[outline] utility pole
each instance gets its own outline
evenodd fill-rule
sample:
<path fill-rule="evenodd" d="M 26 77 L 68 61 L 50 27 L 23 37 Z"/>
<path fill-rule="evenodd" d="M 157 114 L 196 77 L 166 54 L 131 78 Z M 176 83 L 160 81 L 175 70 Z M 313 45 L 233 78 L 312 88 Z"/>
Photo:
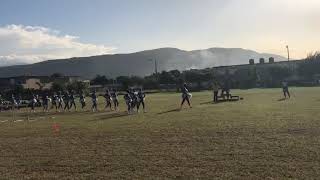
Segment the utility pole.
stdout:
<path fill-rule="evenodd" d="M 148 61 L 153 62 L 154 62 L 154 70 L 156 76 L 158 73 L 158 67 L 157 60 L 155 59 L 148 59 Z"/>
<path fill-rule="evenodd" d="M 157 66 L 157 60 L 155 58 L 155 73 L 157 76 L 158 72 L 158 66 L 157 68 L 158 64 Z"/>
<path fill-rule="evenodd" d="M 286 49 L 287 47 L 288 60 L 289 62 L 290 60 L 290 55 L 289 46 L 287 44 Z"/>

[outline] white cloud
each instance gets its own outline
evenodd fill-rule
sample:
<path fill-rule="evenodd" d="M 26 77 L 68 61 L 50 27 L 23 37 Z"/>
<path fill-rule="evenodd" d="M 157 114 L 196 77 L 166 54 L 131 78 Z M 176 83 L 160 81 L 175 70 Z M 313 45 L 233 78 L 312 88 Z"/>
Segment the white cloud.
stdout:
<path fill-rule="evenodd" d="M 98 45 L 87 43 L 83 43 L 79 41 L 79 37 L 68 35 L 62 35 L 59 31 L 44 27 L 36 26 L 9 25 L 4 27 L 0 27 L 0 66 L 12 65 L 19 64 L 26 64 L 40 62 L 45 60 L 66 58 L 107 54 L 111 53 L 115 48 L 102 45 Z"/>

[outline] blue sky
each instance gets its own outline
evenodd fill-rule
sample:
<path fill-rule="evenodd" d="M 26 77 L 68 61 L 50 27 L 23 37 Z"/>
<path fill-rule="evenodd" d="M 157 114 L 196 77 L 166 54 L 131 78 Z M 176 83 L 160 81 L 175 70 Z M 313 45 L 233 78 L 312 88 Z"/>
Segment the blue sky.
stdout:
<path fill-rule="evenodd" d="M 50 48 L 58 41 L 58 45 L 65 44 L 62 39 L 66 36 L 78 37 L 74 39 L 63 39 L 70 43 L 67 47 L 71 46 L 77 48 L 73 54 L 68 54 L 64 56 L 79 56 L 103 53 L 125 53 L 163 47 L 174 47 L 187 50 L 202 49 L 213 47 L 239 47 L 258 51 L 285 55 L 285 47 L 288 43 L 292 50 L 292 56 L 296 58 L 305 57 L 309 53 L 318 50 L 320 26 L 318 22 L 320 18 L 320 2 L 316 0 L 193 0 L 30 0 L 26 1 L 18 0 L 1 0 L 0 13 L 0 27 L 4 32 L 0 39 L 24 39 L 15 42 L 26 42 L 24 34 L 37 30 L 38 34 L 28 35 L 34 40 L 33 36 L 40 37 L 48 34 L 54 37 L 54 43 L 50 43 Z M 40 40 L 36 45 L 31 42 L 33 49 L 28 48 L 16 53 L 0 50 L 0 59 L 31 56 L 34 58 L 40 50 L 41 44 L 44 40 Z M 38 60 L 54 57 L 64 57 L 62 50 L 57 53 L 55 49 L 50 55 L 48 51 L 45 57 L 43 52 Z M 42 27 L 50 30 L 50 32 L 32 28 L 25 28 L 29 27 Z M 85 53 L 84 47 L 90 46 L 90 53 Z M 99 50 L 94 52 L 95 44 Z M 3 42 L 0 48 L 6 48 Z M 53 31 L 60 31 L 54 34 Z M 11 25 L 16 25 L 13 29 Z"/>

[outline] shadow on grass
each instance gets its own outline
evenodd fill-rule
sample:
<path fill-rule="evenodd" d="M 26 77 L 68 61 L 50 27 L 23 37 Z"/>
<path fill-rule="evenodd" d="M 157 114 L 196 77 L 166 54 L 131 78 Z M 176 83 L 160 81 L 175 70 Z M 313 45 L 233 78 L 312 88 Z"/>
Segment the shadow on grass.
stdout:
<path fill-rule="evenodd" d="M 64 115 L 71 114 L 69 115 L 82 114 L 88 114 L 92 112 L 90 111 L 81 111 L 83 110 L 77 111 L 72 111 L 68 112 L 68 111 L 57 112 L 52 110 L 53 111 L 45 112 L 41 111 L 31 112 L 21 112 L 17 111 L 16 113 L 22 116 L 34 115 L 35 116 L 45 116 L 60 115 Z"/>
<path fill-rule="evenodd" d="M 287 99 L 285 98 L 280 98 L 282 99 L 278 99 L 278 101 L 285 101 Z"/>
<path fill-rule="evenodd" d="M 218 102 L 214 102 L 212 101 L 200 103 L 200 105 L 217 104 L 218 104 L 230 102 L 235 102 L 241 100 L 239 99 L 228 99 L 230 100 L 224 99 L 226 100 L 219 100 Z"/>
<path fill-rule="evenodd" d="M 98 117 L 90 121 L 98 121 L 112 119 L 123 117 L 130 116 L 127 112 L 117 112 L 119 113 L 105 114 L 97 116 Z"/>
<path fill-rule="evenodd" d="M 204 105 L 213 104 L 217 104 L 227 102 L 227 100 L 223 101 L 214 102 L 212 101 L 200 103 L 200 105 Z"/>
<path fill-rule="evenodd" d="M 175 112 L 179 112 L 180 110 L 181 109 L 177 108 L 175 109 L 174 109 L 162 112 L 156 114 L 158 114 L 158 115 L 170 113 Z"/>

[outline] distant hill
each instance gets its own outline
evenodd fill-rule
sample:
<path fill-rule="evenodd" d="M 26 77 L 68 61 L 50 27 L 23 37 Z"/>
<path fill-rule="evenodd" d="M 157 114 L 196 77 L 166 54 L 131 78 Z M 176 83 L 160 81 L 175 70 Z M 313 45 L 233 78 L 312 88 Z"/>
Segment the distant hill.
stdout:
<path fill-rule="evenodd" d="M 157 59 L 159 71 L 176 69 L 181 70 L 219 66 L 243 64 L 248 64 L 248 60 L 252 58 L 258 62 L 258 59 L 262 57 L 267 60 L 270 57 L 274 57 L 276 61 L 282 61 L 286 59 L 282 56 L 270 54 L 262 54 L 254 51 L 237 48 L 212 48 L 204 50 L 185 51 L 183 50 L 172 48 L 162 48 L 160 49 L 149 50 L 128 54 L 103 55 L 99 56 L 87 57 L 56 60 L 51 60 L 33 64 L 4 67 L 0 67 L 0 77 L 4 77 L 24 75 L 50 75 L 57 72 L 65 75 L 80 76 L 84 78 L 90 79 L 94 77 L 98 74 L 110 77 L 114 77 L 122 75 L 132 75 L 143 76 L 151 74 L 154 72 L 154 62 L 149 59 Z"/>

